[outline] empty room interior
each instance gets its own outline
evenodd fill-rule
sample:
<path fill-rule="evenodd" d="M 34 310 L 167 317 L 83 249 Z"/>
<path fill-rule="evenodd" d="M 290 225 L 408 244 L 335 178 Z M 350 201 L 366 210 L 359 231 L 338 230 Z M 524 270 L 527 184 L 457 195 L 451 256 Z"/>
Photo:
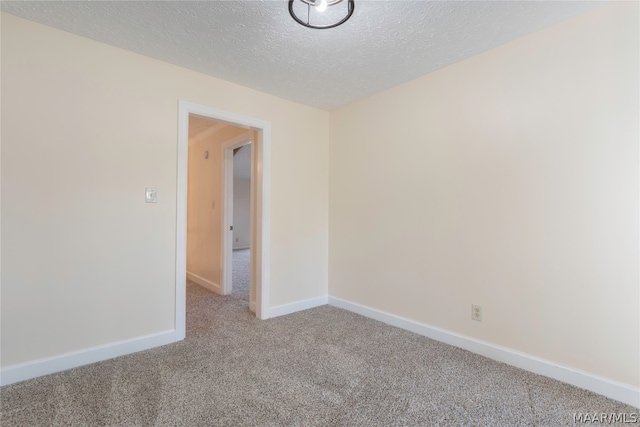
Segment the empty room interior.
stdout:
<path fill-rule="evenodd" d="M 591 422 L 640 423 L 640 5 L 634 1 L 453 1 L 287 0 L 279 1 L 141 2 L 1 1 L 1 150 L 0 425 L 277 425 L 286 426 L 571 425 Z"/>

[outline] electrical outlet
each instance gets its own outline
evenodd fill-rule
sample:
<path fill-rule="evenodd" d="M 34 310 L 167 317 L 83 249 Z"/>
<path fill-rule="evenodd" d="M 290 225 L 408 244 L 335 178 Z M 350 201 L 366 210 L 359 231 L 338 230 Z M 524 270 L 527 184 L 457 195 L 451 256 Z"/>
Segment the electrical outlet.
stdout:
<path fill-rule="evenodd" d="M 472 314 L 471 316 L 472 320 L 476 320 L 477 321 L 482 322 L 482 307 L 478 305 L 473 305 L 472 303 Z"/>

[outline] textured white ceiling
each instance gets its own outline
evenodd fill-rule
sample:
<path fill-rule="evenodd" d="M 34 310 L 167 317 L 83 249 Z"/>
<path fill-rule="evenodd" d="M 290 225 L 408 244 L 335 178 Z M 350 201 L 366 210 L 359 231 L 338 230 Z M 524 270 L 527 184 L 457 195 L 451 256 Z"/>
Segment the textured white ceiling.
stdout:
<path fill-rule="evenodd" d="M 284 98 L 326 110 L 331 110 L 394 86 L 572 17 L 598 6 L 604 2 L 568 1 L 417 1 L 355 0 L 355 12 L 348 22 L 337 28 L 325 30 L 308 29 L 294 22 L 288 13 L 286 0 L 268 1 L 43 1 L 1 1 L 0 7 L 5 12 L 211 75 Z"/>

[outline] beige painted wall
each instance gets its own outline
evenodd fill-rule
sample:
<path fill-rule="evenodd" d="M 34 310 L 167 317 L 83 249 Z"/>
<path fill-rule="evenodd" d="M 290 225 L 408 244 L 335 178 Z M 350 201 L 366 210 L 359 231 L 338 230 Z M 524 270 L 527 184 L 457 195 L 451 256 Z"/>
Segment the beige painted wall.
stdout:
<path fill-rule="evenodd" d="M 223 200 L 222 199 L 222 143 L 243 133 L 252 132 L 243 128 L 232 126 L 228 126 L 210 136 L 203 138 L 194 137 L 189 143 L 188 168 L 188 198 L 187 221 L 187 271 L 217 285 L 221 285 L 221 237 Z M 208 152 L 208 158 L 204 158 L 204 152 Z"/>
<path fill-rule="evenodd" d="M 333 112 L 330 151 L 330 291 L 331 295 L 638 387 L 640 351 L 638 218 L 639 172 L 638 3 L 626 2 L 607 6 L 433 73 Z M 470 320 L 471 303 L 483 305 L 484 322 Z"/>
<path fill-rule="evenodd" d="M 327 294 L 328 206 L 328 113 L 8 15 L 2 13 L 2 130 L 2 258 L 1 355 L 3 367 L 90 347 L 173 329 L 175 300 L 176 184 L 178 99 L 272 122 L 271 253 L 271 307 Z M 144 204 L 144 187 L 158 188 L 158 204 Z"/>

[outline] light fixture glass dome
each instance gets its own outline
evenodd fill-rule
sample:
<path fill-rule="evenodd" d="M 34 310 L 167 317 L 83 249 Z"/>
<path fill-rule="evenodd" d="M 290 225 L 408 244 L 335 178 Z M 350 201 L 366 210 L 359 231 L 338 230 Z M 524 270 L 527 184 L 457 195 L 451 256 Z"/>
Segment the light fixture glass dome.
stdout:
<path fill-rule="evenodd" d="M 333 28 L 346 22 L 351 16 L 354 10 L 354 0 L 289 0 L 289 10 L 290 14 L 294 20 L 305 27 L 317 29 L 324 29 Z"/>

